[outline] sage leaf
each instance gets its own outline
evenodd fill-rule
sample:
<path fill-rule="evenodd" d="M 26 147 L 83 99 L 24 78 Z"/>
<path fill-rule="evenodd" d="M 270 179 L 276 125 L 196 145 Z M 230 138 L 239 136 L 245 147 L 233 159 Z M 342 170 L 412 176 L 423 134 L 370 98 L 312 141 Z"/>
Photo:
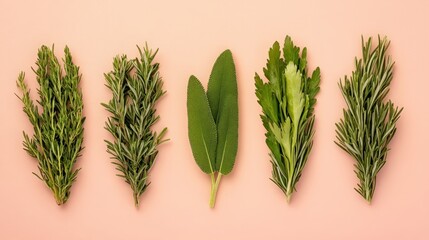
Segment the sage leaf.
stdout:
<path fill-rule="evenodd" d="M 231 51 L 226 49 L 217 59 L 213 67 L 208 84 L 207 94 L 199 81 L 196 77 L 191 76 L 188 83 L 188 95 L 187 99 L 188 119 L 188 131 L 190 143 L 195 160 L 202 171 L 210 175 L 211 181 L 210 207 L 214 207 L 217 192 L 222 175 L 227 175 L 232 171 L 235 161 L 238 145 L 238 98 L 235 68 Z"/>
<path fill-rule="evenodd" d="M 208 174 L 212 174 L 216 171 L 215 166 L 215 158 L 217 138 L 217 132 L 216 127 L 204 89 L 200 81 L 195 76 L 191 76 L 188 83 L 187 98 L 188 124 L 188 135 L 194 158 L 196 162 L 202 171 Z"/>
<path fill-rule="evenodd" d="M 209 80 L 207 92 L 207 96 L 210 106 L 217 128 L 216 170 L 223 175 L 226 175 L 232 171 L 235 161 L 238 145 L 238 99 L 236 75 L 235 70 L 235 66 L 233 60 L 231 50 L 226 50 L 219 56 L 214 65 Z"/>

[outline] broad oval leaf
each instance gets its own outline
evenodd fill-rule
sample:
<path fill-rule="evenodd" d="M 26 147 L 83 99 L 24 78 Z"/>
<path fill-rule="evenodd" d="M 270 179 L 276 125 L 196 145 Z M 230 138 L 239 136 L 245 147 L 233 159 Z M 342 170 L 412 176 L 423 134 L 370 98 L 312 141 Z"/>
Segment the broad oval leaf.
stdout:
<path fill-rule="evenodd" d="M 238 145 L 238 99 L 236 75 L 232 54 L 230 50 L 226 50 L 219 56 L 214 65 L 210 77 L 207 93 L 208 100 L 211 108 L 212 115 L 217 127 L 217 138 L 216 161 L 215 169 L 223 175 L 230 173 L 232 171 L 235 161 Z"/>
<path fill-rule="evenodd" d="M 214 172 L 216 147 L 217 138 L 216 127 L 205 92 L 201 83 L 195 76 L 191 76 L 188 83 L 187 96 L 188 124 L 188 131 L 189 139 L 195 161 L 201 169 L 204 172 L 209 174 Z"/>

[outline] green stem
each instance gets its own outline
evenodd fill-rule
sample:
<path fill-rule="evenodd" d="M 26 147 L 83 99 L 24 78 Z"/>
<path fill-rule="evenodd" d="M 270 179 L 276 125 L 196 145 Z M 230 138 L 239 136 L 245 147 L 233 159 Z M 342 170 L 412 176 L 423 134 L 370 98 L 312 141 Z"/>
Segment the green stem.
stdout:
<path fill-rule="evenodd" d="M 134 191 L 133 195 L 135 206 L 138 210 L 139 207 L 139 194 L 135 192 Z"/>
<path fill-rule="evenodd" d="M 371 176 L 365 176 L 364 181 L 361 181 L 361 183 L 364 189 L 363 194 L 362 196 L 366 199 L 369 204 L 371 204 L 375 188 L 376 180 L 376 178 Z"/>
<path fill-rule="evenodd" d="M 372 196 L 369 190 L 367 188 L 366 193 L 365 199 L 367 200 L 367 201 L 370 206 L 372 201 Z"/>
<path fill-rule="evenodd" d="M 288 183 L 285 195 L 286 195 L 286 199 L 288 203 L 290 203 L 293 191 L 292 182 L 292 178 L 290 177 L 288 181 Z"/>
<path fill-rule="evenodd" d="M 61 205 L 65 203 L 66 199 L 63 199 L 58 192 L 54 191 L 54 197 L 56 201 L 57 205 Z"/>
<path fill-rule="evenodd" d="M 222 175 L 223 174 L 219 173 L 218 174 L 215 182 L 214 179 L 214 173 L 211 174 L 212 178 L 211 194 L 210 197 L 210 203 L 209 203 L 211 208 L 214 208 L 216 199 L 217 192 L 220 182 Z"/>

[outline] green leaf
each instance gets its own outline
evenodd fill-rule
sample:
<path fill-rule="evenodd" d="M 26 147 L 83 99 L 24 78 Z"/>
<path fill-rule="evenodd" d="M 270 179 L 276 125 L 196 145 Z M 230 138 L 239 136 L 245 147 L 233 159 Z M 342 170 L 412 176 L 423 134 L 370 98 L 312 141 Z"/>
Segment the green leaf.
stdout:
<path fill-rule="evenodd" d="M 191 76 L 188 83 L 187 98 L 188 122 L 188 129 L 189 139 L 195 161 L 203 172 L 210 174 L 214 172 L 217 140 L 216 125 L 211 112 L 208 100 L 203 87 L 200 81 L 195 76 Z"/>
<path fill-rule="evenodd" d="M 284 44 L 283 53 L 284 55 L 285 63 L 288 63 L 292 61 L 294 64 L 298 66 L 300 58 L 299 54 L 300 52 L 300 48 L 295 46 L 290 36 L 286 36 Z M 307 50 L 305 49 L 304 54 L 305 64 L 306 66 L 306 56 Z"/>
<path fill-rule="evenodd" d="M 280 48 L 278 42 L 275 42 L 269 52 L 266 68 L 263 69 L 264 74 L 268 81 L 265 84 L 259 75 L 255 73 L 255 79 L 256 95 L 263 111 L 261 119 L 266 130 L 266 143 L 270 150 L 271 163 L 273 168 L 271 180 L 284 192 L 288 201 L 295 190 L 296 184 L 300 178 L 303 169 L 307 161 L 312 146 L 314 133 L 313 129 L 314 119 L 313 106 L 316 101 L 315 96 L 319 90 L 320 72 L 318 68 L 314 71 L 311 78 L 307 76 L 307 49 L 304 47 L 300 56 L 300 48 L 295 46 L 289 36 L 287 36 L 284 43 L 283 52 L 284 60 L 281 56 Z"/>
<path fill-rule="evenodd" d="M 109 102 L 102 104 L 111 115 L 108 119 L 106 123 L 105 129 L 111 133 L 114 141 L 106 141 L 107 145 L 107 152 L 111 154 L 113 159 L 118 160 L 113 162 L 119 172 L 118 176 L 123 178 L 130 186 L 133 191 L 134 202 L 137 208 L 140 203 L 140 197 L 150 184 L 148 177 L 149 173 L 155 162 L 158 151 L 158 145 L 168 140 L 164 138 L 167 129 L 165 128 L 158 133 L 151 129 L 154 124 L 159 120 L 160 116 L 156 114 L 156 103 L 165 93 L 162 88 L 163 82 L 159 72 L 159 64 L 154 61 L 158 50 L 153 51 L 147 45 L 142 49 L 137 46 L 140 56 L 134 59 L 128 59 L 126 55 L 118 56 L 113 59 L 113 70 L 104 74 L 106 81 L 106 85 L 112 93 L 112 97 Z"/>
<path fill-rule="evenodd" d="M 269 51 L 269 57 L 266 66 L 267 67 L 263 69 L 265 76 L 274 87 L 271 89 L 278 99 L 279 99 L 282 94 L 283 90 L 281 85 L 283 78 L 284 80 L 283 74 L 285 66 L 284 60 L 281 57 L 280 46 L 278 42 L 276 41 L 272 46 Z"/>
<path fill-rule="evenodd" d="M 37 68 L 33 69 L 39 86 L 38 91 L 39 99 L 36 104 L 30 97 L 30 90 L 24 80 L 25 76 L 23 72 L 19 75 L 17 83 L 22 92 L 22 96 L 18 96 L 24 105 L 23 109 L 27 116 L 33 126 L 33 135 L 24 134 L 24 139 L 23 143 L 24 149 L 30 156 L 37 159 L 39 172 L 38 174 L 34 173 L 38 178 L 44 181 L 46 185 L 50 188 L 58 205 L 65 204 L 71 193 L 71 187 L 77 177 L 78 169 L 73 168 L 80 155 L 83 148 L 82 144 L 83 140 L 83 123 L 84 123 L 82 94 L 79 85 L 81 78 L 79 71 L 79 67 L 73 63 L 71 54 L 67 45 L 64 50 L 63 68 L 54 53 L 54 49 L 43 46 L 38 50 Z M 44 110 L 39 113 L 38 109 L 38 104 Z"/>
<path fill-rule="evenodd" d="M 320 69 L 318 66 L 313 72 L 311 78 L 308 78 L 308 82 L 306 92 L 309 96 L 310 98 L 314 98 L 317 93 L 319 92 L 320 88 L 319 86 L 320 82 Z"/>
<path fill-rule="evenodd" d="M 305 101 L 305 97 L 301 89 L 301 85 L 302 75 L 297 68 L 297 67 L 293 62 L 289 62 L 287 66 L 285 71 L 286 85 L 288 86 L 286 90 L 286 94 L 288 111 L 290 117 L 293 125 L 293 131 L 295 137 L 298 128 L 299 122 L 302 112 L 304 108 Z"/>
<path fill-rule="evenodd" d="M 385 103 L 384 99 L 389 91 L 389 86 L 392 80 L 394 63 L 386 53 L 390 42 L 385 38 L 381 39 L 379 36 L 377 47 L 373 48 L 371 38 L 366 41 L 362 38 L 362 59 L 355 59 L 355 68 L 350 77 L 345 76 L 344 80 L 340 80 L 339 86 L 342 92 L 347 108 L 343 110 L 343 117 L 336 125 L 336 144 L 355 159 L 355 172 L 360 182 L 355 190 L 370 203 L 374 195 L 376 184 L 376 176 L 386 162 L 387 154 L 389 150 L 388 145 L 396 131 L 396 124 L 403 109 L 396 108 L 390 100 Z"/>
<path fill-rule="evenodd" d="M 315 97 L 320 90 L 319 83 L 320 85 L 320 69 L 318 66 L 313 72 L 311 78 L 307 78 L 307 82 L 305 91 L 308 96 L 309 100 L 309 114 L 312 114 L 316 101 L 317 101 Z"/>
<path fill-rule="evenodd" d="M 230 50 L 226 50 L 219 56 L 214 65 L 211 73 L 208 85 L 207 96 L 208 100 L 215 123 L 217 127 L 217 137 L 216 160 L 215 171 L 219 171 L 221 174 L 225 175 L 232 171 L 234 165 L 238 144 L 238 98 L 235 68 L 231 52 Z"/>
<path fill-rule="evenodd" d="M 308 48 L 304 47 L 301 54 L 301 58 L 299 60 L 299 65 L 298 63 L 299 69 L 303 74 L 304 75 L 306 74 L 307 60 L 306 58 L 307 54 L 307 49 Z"/>
<path fill-rule="evenodd" d="M 268 119 L 277 123 L 279 118 L 278 114 L 278 104 L 273 104 L 271 103 L 276 102 L 276 99 L 272 91 L 272 90 L 271 86 L 267 83 L 263 83 L 262 79 L 260 78 L 258 74 L 255 74 L 255 79 L 256 95 L 258 99 L 258 103 L 260 104 L 264 113 Z"/>
<path fill-rule="evenodd" d="M 238 142 L 238 101 L 237 84 L 234 64 L 231 51 L 227 49 L 219 56 L 214 64 L 210 77 L 208 85 L 207 96 L 203 87 L 197 78 L 193 76 L 190 77 L 188 85 L 188 97 L 187 101 L 188 117 L 188 133 L 191 146 L 195 160 L 201 169 L 206 173 L 210 174 L 211 182 L 210 207 L 214 207 L 217 192 L 222 175 L 226 175 L 232 171 L 234 165 L 237 152 Z"/>

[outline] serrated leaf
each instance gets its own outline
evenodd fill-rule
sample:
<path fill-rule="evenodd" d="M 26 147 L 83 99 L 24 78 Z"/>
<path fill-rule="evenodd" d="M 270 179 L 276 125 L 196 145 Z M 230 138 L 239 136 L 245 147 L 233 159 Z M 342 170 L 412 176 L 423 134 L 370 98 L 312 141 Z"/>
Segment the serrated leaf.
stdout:
<path fill-rule="evenodd" d="M 313 74 L 313 78 L 307 77 L 307 49 L 304 47 L 300 57 L 300 48 L 295 46 L 289 36 L 286 36 L 283 48 L 283 53 L 284 59 L 280 57 L 279 43 L 275 42 L 269 52 L 269 57 L 267 61 L 267 67 L 263 69 L 265 76 L 268 80 L 265 84 L 257 73 L 255 79 L 256 95 L 263 111 L 261 118 L 264 126 L 267 131 L 265 135 L 267 145 L 271 151 L 270 156 L 273 169 L 272 174 L 272 180 L 285 194 L 288 200 L 289 200 L 301 175 L 302 170 L 307 161 L 309 153 L 312 147 L 314 116 L 312 108 L 315 102 L 315 96 L 319 90 L 320 73 L 317 68 Z M 280 77 L 276 74 L 278 69 L 281 69 L 280 73 Z"/>
<path fill-rule="evenodd" d="M 293 62 L 289 62 L 287 66 L 286 65 L 285 75 L 287 87 L 286 90 L 287 106 L 289 115 L 291 119 L 293 126 L 293 130 L 296 134 L 298 128 L 299 120 L 303 111 L 305 102 L 305 98 L 303 93 L 301 89 L 302 76 L 297 67 Z"/>
<path fill-rule="evenodd" d="M 258 74 L 255 74 L 255 79 L 256 95 L 258 99 L 258 102 L 261 106 L 264 113 L 270 120 L 276 122 L 277 124 L 279 117 L 278 108 L 278 104 L 273 104 L 273 102 L 276 102 L 276 99 L 272 91 L 272 90 L 271 86 L 267 83 L 263 83 L 262 79 L 260 78 Z"/>
<path fill-rule="evenodd" d="M 188 126 L 188 131 L 189 139 L 195 161 L 203 172 L 210 174 L 215 171 L 215 163 L 217 139 L 216 126 L 204 89 L 200 81 L 195 76 L 191 76 L 188 83 L 187 96 Z"/>
<path fill-rule="evenodd" d="M 307 60 L 307 49 L 308 48 L 304 47 L 301 54 L 301 58 L 299 60 L 299 64 L 298 64 L 300 72 L 304 75 L 306 74 Z"/>
<path fill-rule="evenodd" d="M 281 84 L 283 77 L 283 73 L 285 65 L 283 60 L 281 57 L 280 46 L 278 42 L 275 42 L 269 51 L 269 57 L 266 66 L 267 67 L 263 69 L 265 77 L 269 80 L 272 85 L 276 87 L 272 88 L 273 92 L 278 98 L 280 97 L 282 93 L 282 89 Z"/>
<path fill-rule="evenodd" d="M 300 51 L 300 48 L 294 45 L 294 44 L 290 36 L 286 36 L 283 49 L 284 59 L 286 64 L 287 64 L 292 61 L 296 66 L 298 66 L 300 57 L 299 55 Z M 305 53 L 306 55 L 306 51 L 305 49 Z"/>

